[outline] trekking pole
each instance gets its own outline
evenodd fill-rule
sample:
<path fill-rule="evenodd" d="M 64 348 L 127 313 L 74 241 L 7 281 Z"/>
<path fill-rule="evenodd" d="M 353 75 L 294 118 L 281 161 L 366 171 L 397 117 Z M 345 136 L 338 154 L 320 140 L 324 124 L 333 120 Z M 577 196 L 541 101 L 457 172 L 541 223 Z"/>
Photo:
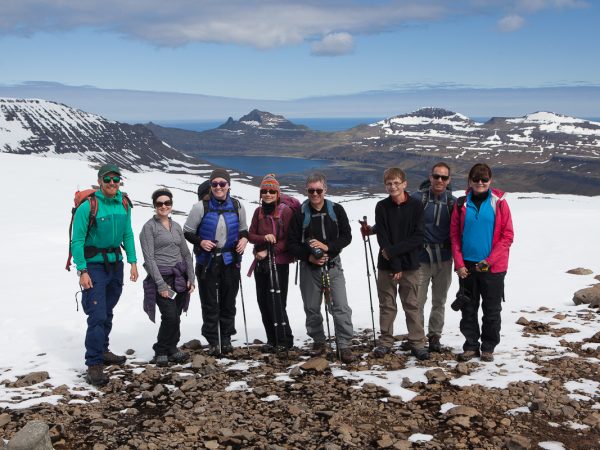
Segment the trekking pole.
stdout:
<path fill-rule="evenodd" d="M 248 336 L 247 325 L 245 306 L 243 291 L 241 276 L 239 278 L 239 282 L 241 298 L 243 314 L 243 318 L 245 331 L 246 344 L 249 357 L 250 355 L 249 340 Z"/>
<path fill-rule="evenodd" d="M 377 278 L 377 274 L 376 267 L 373 255 L 372 247 L 371 245 L 370 236 L 367 235 L 365 238 L 369 248 L 370 257 L 373 271 L 373 273 L 376 283 L 378 282 Z M 363 215 L 363 220 L 366 225 L 367 222 L 367 217 Z"/>
<path fill-rule="evenodd" d="M 326 262 L 322 267 L 322 285 L 326 317 L 328 336 L 328 340 L 331 341 L 330 327 L 329 320 L 329 309 L 332 304 L 331 288 L 329 270 Z M 334 333 L 335 333 L 336 351 L 339 359 L 341 362 L 341 355 L 335 321 L 335 317 L 333 317 Z"/>
<path fill-rule="evenodd" d="M 286 329 L 287 325 L 286 318 L 284 312 L 283 303 L 281 297 L 281 292 L 278 272 L 275 257 L 275 248 L 273 244 L 269 244 L 269 250 L 271 255 L 271 259 L 274 277 L 275 295 L 276 300 L 277 298 L 277 305 L 274 306 L 274 314 L 276 318 L 277 313 L 275 309 L 275 306 L 279 306 L 280 320 L 281 320 L 279 325 L 281 328 L 284 341 L 285 349 L 287 354 L 287 333 Z"/>
<path fill-rule="evenodd" d="M 218 344 L 219 356 L 222 352 L 222 344 L 220 324 L 220 300 L 219 277 L 218 271 L 213 265 L 212 270 L 216 273 L 215 288 L 216 292 L 217 314 L 217 324 Z M 203 269 L 202 278 L 205 278 L 210 266 L 218 263 L 215 260 L 215 255 L 217 247 L 215 246 L 210 253 L 209 261 Z M 213 240 L 216 245 L 219 242 Z"/>
<path fill-rule="evenodd" d="M 220 301 L 219 294 L 220 296 L 219 287 L 219 281 L 217 277 L 216 284 L 216 292 L 217 314 L 217 325 L 218 339 L 218 343 L 219 355 L 223 354 L 222 353 L 222 341 L 221 337 L 220 320 Z M 218 273 L 217 276 L 218 278 Z"/>
<path fill-rule="evenodd" d="M 371 275 L 369 266 L 369 262 L 367 252 L 367 244 L 368 236 L 365 236 L 363 239 L 365 255 L 365 259 L 366 265 L 369 294 L 371 312 L 373 332 L 373 337 L 374 347 L 377 347 L 376 340 L 376 334 L 374 318 L 374 312 L 372 295 L 371 284 L 371 278 L 370 280 Z M 365 223 L 367 219 L 364 215 L 363 219 Z"/>
<path fill-rule="evenodd" d="M 278 352 L 278 331 L 277 329 L 278 325 L 278 321 L 276 311 L 275 290 L 275 286 L 273 270 L 274 269 L 273 265 L 272 244 L 268 243 L 267 249 L 269 270 L 269 277 L 271 298 L 272 302 L 273 320 L 273 325 L 274 329 L 275 347 L 276 352 Z"/>

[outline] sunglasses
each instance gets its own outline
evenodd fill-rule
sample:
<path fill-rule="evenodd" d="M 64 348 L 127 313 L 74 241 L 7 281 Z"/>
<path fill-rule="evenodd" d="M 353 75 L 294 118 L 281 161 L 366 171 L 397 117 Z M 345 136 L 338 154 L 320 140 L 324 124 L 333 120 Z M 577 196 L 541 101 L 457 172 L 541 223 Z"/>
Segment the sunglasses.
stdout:
<path fill-rule="evenodd" d="M 103 182 L 108 184 L 109 183 L 112 181 L 117 184 L 121 182 L 121 177 L 119 176 L 104 176 L 103 178 Z"/>
<path fill-rule="evenodd" d="M 158 208 L 162 207 L 163 206 L 171 207 L 173 204 L 174 203 L 170 200 L 166 200 L 168 201 L 161 202 L 159 201 L 155 202 L 155 207 Z"/>
<path fill-rule="evenodd" d="M 490 178 L 488 177 L 476 177 L 471 179 L 472 182 L 477 183 L 481 181 L 482 183 L 486 183 L 490 181 Z"/>
<path fill-rule="evenodd" d="M 275 195 L 279 192 L 277 190 L 273 190 L 261 189 L 260 192 L 261 195 L 269 194 L 271 195 Z"/>
<path fill-rule="evenodd" d="M 431 177 L 436 180 L 440 180 L 441 179 L 443 181 L 447 181 L 450 177 L 447 175 L 435 174 L 431 174 Z"/>
<path fill-rule="evenodd" d="M 221 182 L 212 181 L 211 184 L 212 187 L 214 188 L 218 187 L 225 188 L 228 184 L 228 182 L 226 181 L 219 181 Z"/>
<path fill-rule="evenodd" d="M 324 191 L 324 190 L 319 188 L 317 189 L 308 188 L 307 191 L 310 195 L 316 194 L 321 195 Z"/>

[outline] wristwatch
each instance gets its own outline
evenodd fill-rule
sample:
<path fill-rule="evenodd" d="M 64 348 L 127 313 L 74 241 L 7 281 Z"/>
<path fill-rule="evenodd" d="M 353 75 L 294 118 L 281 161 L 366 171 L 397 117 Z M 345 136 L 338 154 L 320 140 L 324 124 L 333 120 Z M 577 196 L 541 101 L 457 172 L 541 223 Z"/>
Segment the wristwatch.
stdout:
<path fill-rule="evenodd" d="M 82 274 L 87 273 L 88 273 L 88 270 L 86 269 L 80 269 L 82 270 L 77 270 L 77 274 L 80 278 Z"/>

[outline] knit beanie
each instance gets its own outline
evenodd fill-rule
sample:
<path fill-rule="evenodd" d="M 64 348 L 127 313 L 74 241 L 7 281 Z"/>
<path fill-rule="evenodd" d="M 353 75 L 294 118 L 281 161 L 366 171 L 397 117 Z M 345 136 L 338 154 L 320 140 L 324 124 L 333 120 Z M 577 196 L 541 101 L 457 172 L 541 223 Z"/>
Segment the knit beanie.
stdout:
<path fill-rule="evenodd" d="M 162 196 L 168 196 L 172 201 L 173 196 L 171 191 L 169 189 L 165 188 L 159 188 L 152 193 L 152 201 L 153 205 L 155 204 L 157 199 Z"/>
<path fill-rule="evenodd" d="M 275 175 L 275 174 L 270 173 L 272 174 L 269 174 L 265 175 L 261 182 L 260 189 L 274 189 L 278 191 L 280 191 L 280 186 L 278 181 L 276 180 Z"/>
<path fill-rule="evenodd" d="M 218 168 L 213 170 L 210 176 L 210 181 L 211 181 L 217 178 L 222 178 L 226 180 L 230 185 L 231 183 L 231 179 L 229 173 L 224 169 Z"/>
<path fill-rule="evenodd" d="M 277 201 L 279 201 L 280 195 L 280 187 L 279 183 L 276 179 L 274 174 L 270 173 L 270 174 L 265 175 L 261 182 L 260 189 L 275 190 L 277 191 Z"/>

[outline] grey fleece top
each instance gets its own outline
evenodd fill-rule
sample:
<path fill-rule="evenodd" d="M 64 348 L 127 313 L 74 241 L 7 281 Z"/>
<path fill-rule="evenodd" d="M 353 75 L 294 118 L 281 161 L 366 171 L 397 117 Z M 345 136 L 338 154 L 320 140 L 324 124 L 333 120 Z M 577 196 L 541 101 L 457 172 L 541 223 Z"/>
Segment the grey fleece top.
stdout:
<path fill-rule="evenodd" d="M 172 267 L 181 261 L 186 261 L 188 280 L 194 283 L 194 273 L 193 260 L 183 233 L 181 226 L 169 218 L 170 230 L 166 230 L 156 215 L 145 223 L 140 234 L 140 240 L 144 261 L 143 265 L 145 269 L 157 285 L 158 292 L 166 290 L 168 286 L 163 279 L 159 271 L 158 266 Z"/>
<path fill-rule="evenodd" d="M 194 204 L 184 225 L 184 231 L 189 232 L 196 233 L 204 215 L 204 206 L 202 201 L 200 201 Z M 225 245 L 227 238 L 227 227 L 223 215 L 220 215 L 217 226 L 215 240 L 218 240 L 217 248 L 221 248 Z M 245 208 L 240 201 L 239 218 L 239 232 L 248 231 Z"/>

